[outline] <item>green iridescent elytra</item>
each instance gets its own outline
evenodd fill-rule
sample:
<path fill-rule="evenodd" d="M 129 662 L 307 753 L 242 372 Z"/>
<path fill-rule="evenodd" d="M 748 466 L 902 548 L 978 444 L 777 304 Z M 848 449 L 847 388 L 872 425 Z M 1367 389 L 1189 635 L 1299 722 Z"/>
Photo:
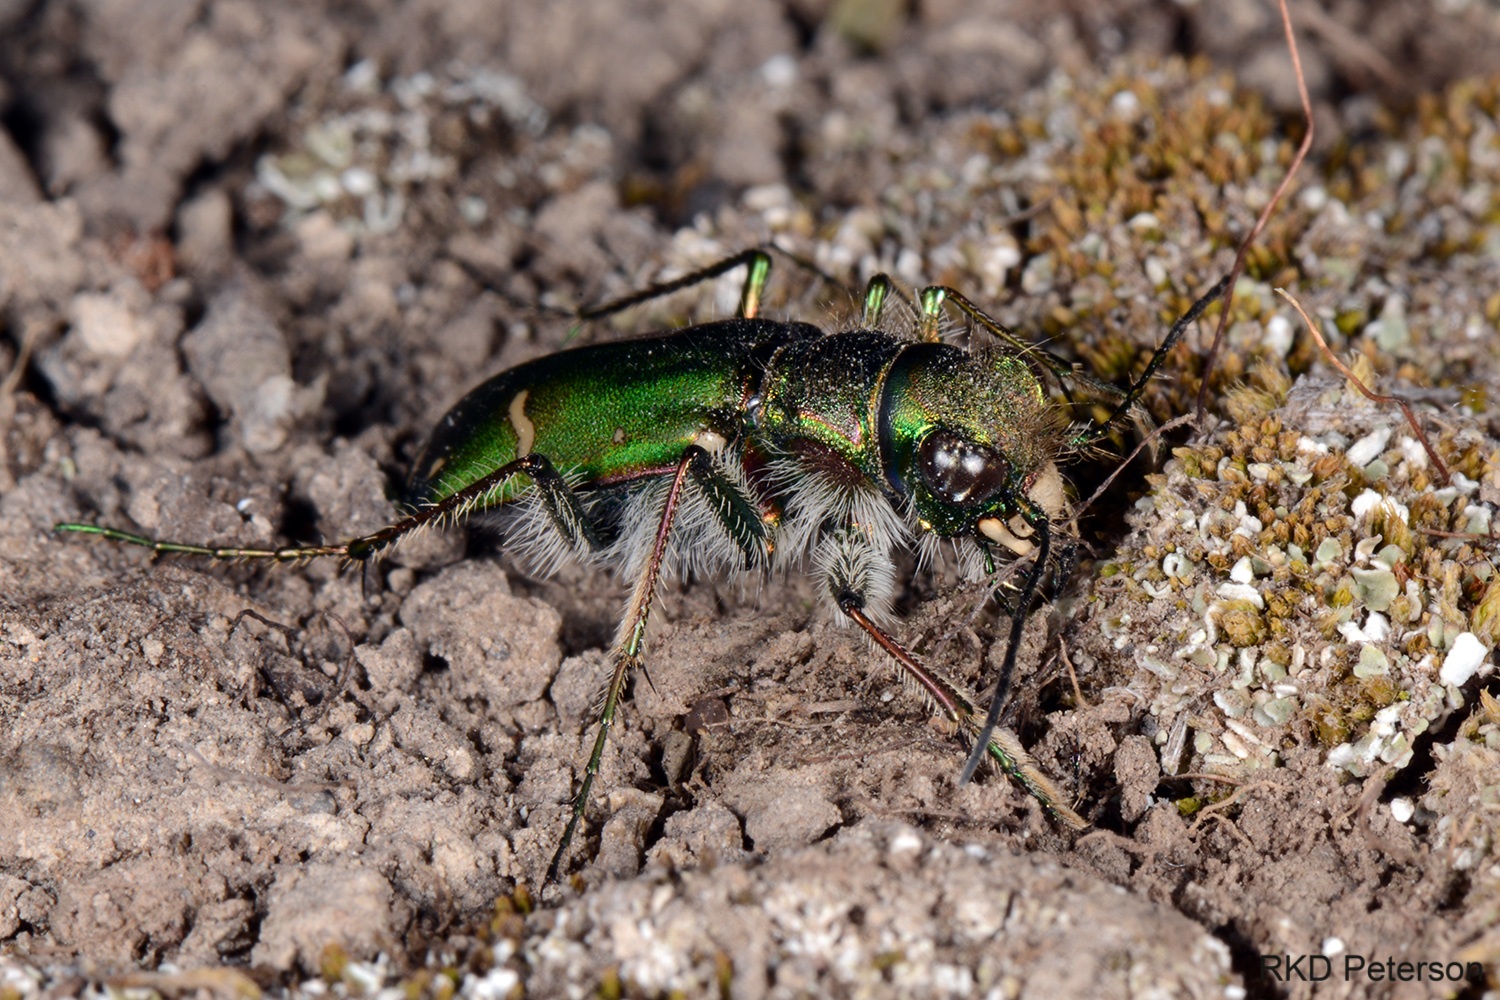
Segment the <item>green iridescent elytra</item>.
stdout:
<path fill-rule="evenodd" d="M 823 336 L 815 326 L 751 320 L 725 320 L 666 335 L 566 350 L 507 370 L 472 390 L 442 419 L 414 466 L 407 493 L 414 504 L 441 500 L 507 463 L 531 453 L 544 454 L 575 488 L 595 488 L 672 472 L 686 447 L 699 441 L 726 442 L 746 435 L 746 404 L 772 354 L 786 343 Z M 511 480 L 496 501 L 514 500 L 528 486 Z"/>

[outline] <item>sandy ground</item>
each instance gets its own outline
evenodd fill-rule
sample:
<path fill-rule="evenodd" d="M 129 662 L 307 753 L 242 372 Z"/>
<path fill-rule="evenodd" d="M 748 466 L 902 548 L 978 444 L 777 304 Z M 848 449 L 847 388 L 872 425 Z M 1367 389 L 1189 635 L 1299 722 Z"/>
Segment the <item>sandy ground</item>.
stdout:
<path fill-rule="evenodd" d="M 875 271 L 962 288 L 1007 323 L 1117 383 L 1139 368 L 1174 316 L 1217 278 L 1284 171 L 1302 129 L 1273 10 L 1240 0 L 1053 7 L 1017 2 L 551 3 L 0 2 L 0 893 L 0 997 L 286 992 L 431 996 L 1481 996 L 1500 982 L 1500 705 L 1490 697 L 1500 612 L 1492 523 L 1500 479 L 1500 11 L 1486 2 L 1299 7 L 1318 130 L 1313 156 L 1249 263 L 1202 427 L 1138 463 L 1080 523 L 1080 565 L 1030 621 L 1009 722 L 1093 827 L 1070 833 L 999 774 L 957 787 L 962 750 L 861 639 L 831 622 L 808 578 L 669 581 L 644 677 L 633 682 L 563 887 L 540 888 L 584 760 L 625 584 L 602 570 L 536 578 L 483 530 L 425 535 L 367 573 L 174 559 L 49 530 L 74 519 L 219 546 L 343 538 L 389 522 L 409 463 L 445 409 L 481 378 L 561 346 L 572 310 L 772 241 L 855 287 Z M 974 689 L 994 682 L 1007 622 L 943 566 L 920 571 L 903 565 L 901 639 Z M 1433 457 L 1394 408 L 1366 403 L 1332 372 L 1272 285 L 1289 286 L 1370 381 L 1414 398 Z M 581 331 L 586 343 L 725 314 L 738 292 L 735 275 Z M 768 312 L 838 327 L 851 313 L 849 293 L 778 262 Z M 1192 406 L 1211 329 L 1192 329 L 1146 398 L 1158 422 Z M 1119 461 L 1108 448 L 1067 468 L 1082 497 Z"/>

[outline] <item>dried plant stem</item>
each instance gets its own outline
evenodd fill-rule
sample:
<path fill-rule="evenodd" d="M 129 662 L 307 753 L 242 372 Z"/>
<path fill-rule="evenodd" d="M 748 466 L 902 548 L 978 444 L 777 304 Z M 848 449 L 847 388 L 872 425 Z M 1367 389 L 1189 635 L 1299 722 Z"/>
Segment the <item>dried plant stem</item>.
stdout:
<path fill-rule="evenodd" d="M 1294 296 L 1284 289 L 1276 287 L 1275 291 L 1290 303 L 1302 318 L 1312 333 L 1324 357 L 1369 400 L 1377 403 L 1398 405 L 1402 410 L 1408 423 L 1428 456 L 1445 487 L 1450 484 L 1451 478 L 1448 470 L 1422 430 L 1408 401 L 1400 396 L 1379 394 L 1372 391 L 1343 363 L 1333 353 L 1319 329 Z"/>
<path fill-rule="evenodd" d="M 1235 285 L 1244 268 L 1244 263 L 1249 251 L 1277 207 L 1309 151 L 1314 137 L 1313 113 L 1286 0 L 1278 0 L 1280 11 L 1306 125 L 1304 137 L 1287 172 L 1246 238 L 1241 243 L 1230 271 L 1219 323 L 1211 346 L 1205 359 L 1196 408 L 1196 422 L 1201 425 L 1205 416 L 1208 382 L 1226 332 L 1232 309 Z"/>

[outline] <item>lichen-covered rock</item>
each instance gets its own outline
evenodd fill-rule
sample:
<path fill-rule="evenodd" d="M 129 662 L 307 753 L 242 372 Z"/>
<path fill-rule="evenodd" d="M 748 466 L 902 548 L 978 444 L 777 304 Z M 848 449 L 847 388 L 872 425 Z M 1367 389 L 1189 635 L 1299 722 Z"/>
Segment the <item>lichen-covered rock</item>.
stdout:
<path fill-rule="evenodd" d="M 1473 697 L 1472 679 L 1493 672 L 1494 626 L 1483 602 L 1495 583 L 1492 565 L 1480 555 L 1491 514 L 1480 493 L 1500 490 L 1500 448 L 1477 421 L 1454 415 L 1435 445 L 1452 471 L 1451 486 L 1437 482 L 1439 474 L 1398 412 L 1374 407 L 1343 384 L 1306 378 L 1290 388 L 1270 375 L 1268 390 L 1242 390 L 1230 408 L 1238 424 L 1223 424 L 1206 438 L 1177 450 L 1129 516 L 1136 529 L 1103 568 L 1092 603 L 1077 624 L 1080 649 L 1073 656 L 1088 669 L 1110 671 L 1146 702 L 1160 747 L 1189 735 L 1190 758 L 1169 761 L 1170 769 L 1240 774 L 1277 764 L 1288 751 L 1310 746 L 1325 752 L 1327 763 L 1359 776 L 1412 760 L 1414 742 L 1435 722 Z"/>

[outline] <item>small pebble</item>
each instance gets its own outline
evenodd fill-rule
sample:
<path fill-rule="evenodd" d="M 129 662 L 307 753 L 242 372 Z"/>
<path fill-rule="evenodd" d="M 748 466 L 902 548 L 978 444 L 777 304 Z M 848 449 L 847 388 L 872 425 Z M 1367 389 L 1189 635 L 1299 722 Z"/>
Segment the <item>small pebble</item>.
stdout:
<path fill-rule="evenodd" d="M 1444 660 L 1439 673 L 1440 680 L 1446 685 L 1461 686 L 1473 677 L 1489 655 L 1489 651 L 1472 632 L 1463 632 L 1456 637 Z"/>

